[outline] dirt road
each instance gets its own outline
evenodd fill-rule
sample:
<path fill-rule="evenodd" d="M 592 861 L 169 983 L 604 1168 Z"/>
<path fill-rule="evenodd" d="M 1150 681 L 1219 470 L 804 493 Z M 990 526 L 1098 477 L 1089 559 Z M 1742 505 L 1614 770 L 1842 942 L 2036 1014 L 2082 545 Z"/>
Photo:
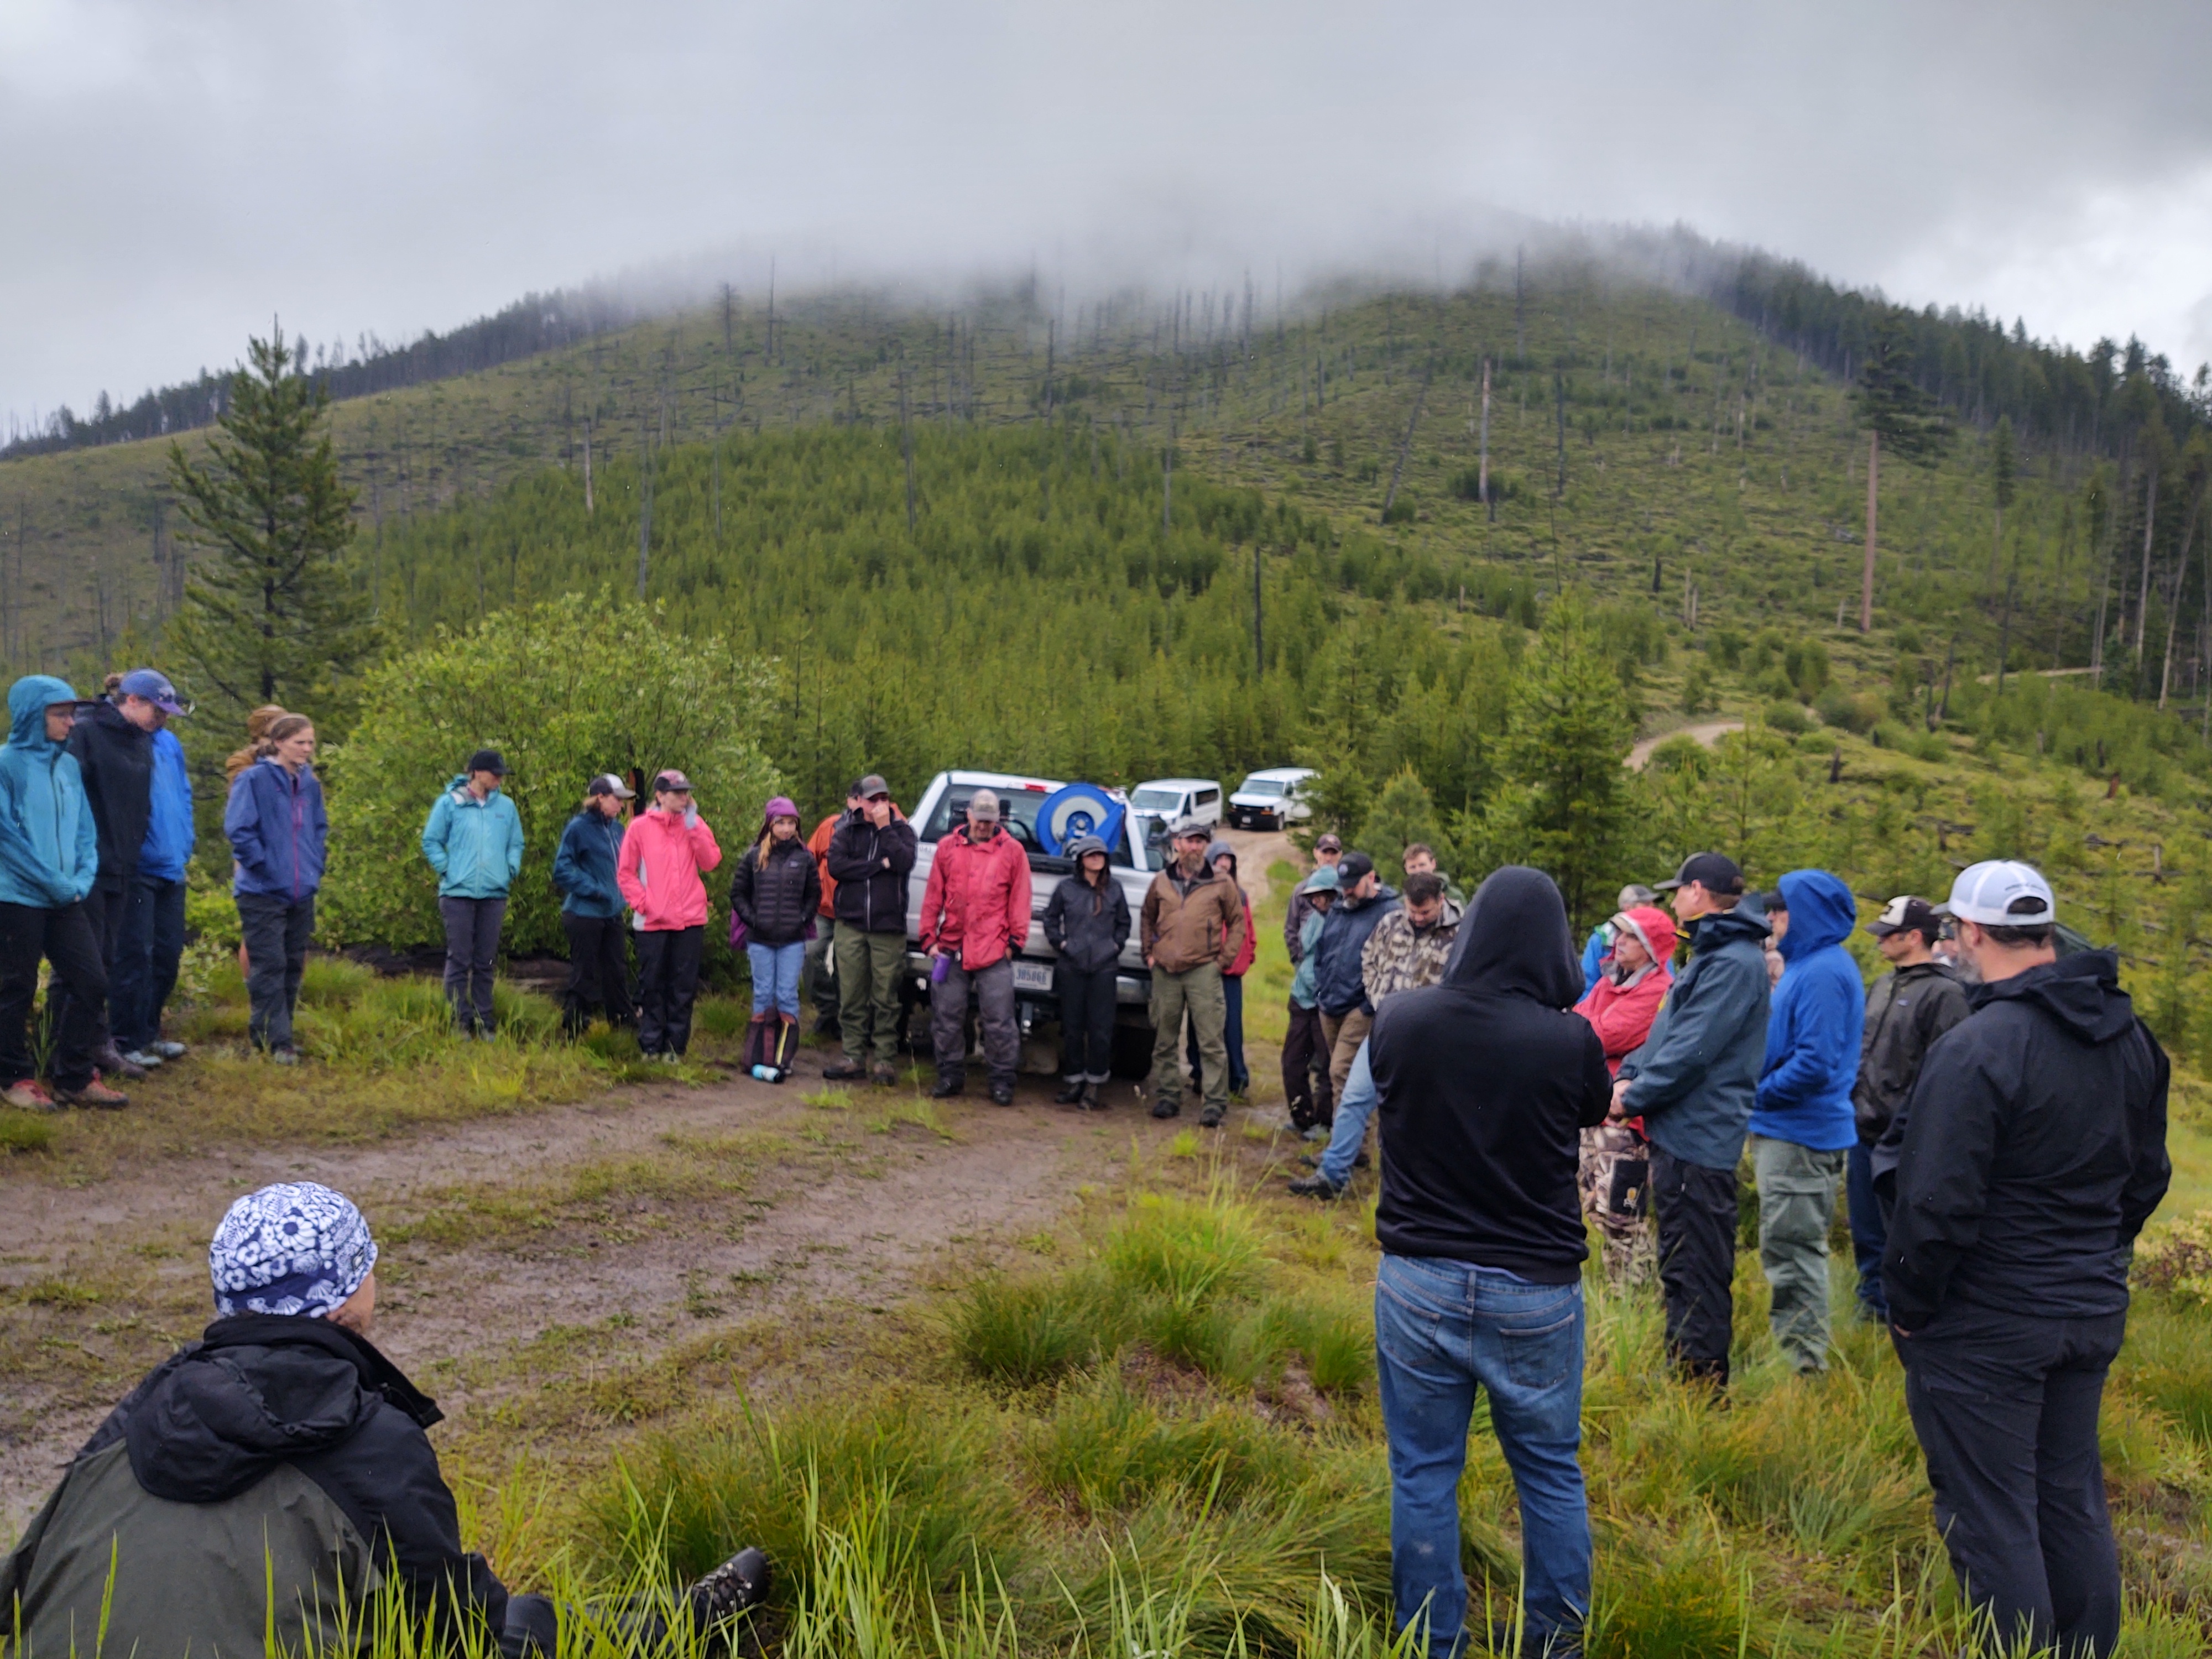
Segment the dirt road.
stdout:
<path fill-rule="evenodd" d="M 88 1190 L 65 1190 L 9 1170 L 0 1185 L 0 1541 L 9 1539 L 50 1487 L 56 1470 L 132 1381 L 210 1317 L 204 1249 L 216 1218 L 236 1194 L 273 1179 L 315 1178 L 347 1190 L 363 1205 L 380 1240 L 378 1340 L 440 1400 L 458 1432 L 509 1433 L 501 1404 L 568 1382 L 608 1397 L 609 1431 L 641 1411 L 622 1379 L 714 1333 L 788 1315 L 860 1322 L 893 1305 L 933 1275 L 988 1257 L 1056 1225 L 1083 1183 L 1115 1184 L 1133 1152 L 1151 1156 L 1189 1121 L 1158 1124 L 1143 1113 L 1134 1085 L 1117 1081 L 1109 1112 L 1090 1115 L 1050 1104 L 1051 1083 L 1024 1080 L 1013 1109 L 992 1108 L 981 1093 L 933 1106 L 917 1089 L 824 1091 L 822 1052 L 808 1050 L 793 1082 L 775 1088 L 744 1078 L 697 1089 L 672 1085 L 624 1091 L 587 1104 L 490 1119 L 364 1147 L 226 1151 L 181 1164 L 123 1170 Z"/>
<path fill-rule="evenodd" d="M 1632 747 L 1624 763 L 1629 769 L 1643 770 L 1657 745 L 1678 737 L 1686 736 L 1709 749 L 1725 733 L 1744 730 L 1742 720 L 1722 720 L 1684 726 L 1641 740 Z"/>

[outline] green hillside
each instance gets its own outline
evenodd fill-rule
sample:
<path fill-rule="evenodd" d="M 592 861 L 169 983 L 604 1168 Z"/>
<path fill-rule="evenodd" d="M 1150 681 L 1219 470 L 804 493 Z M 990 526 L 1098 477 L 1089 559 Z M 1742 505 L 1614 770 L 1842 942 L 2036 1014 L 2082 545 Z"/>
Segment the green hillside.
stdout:
<path fill-rule="evenodd" d="M 396 526 L 550 468 L 580 480 L 587 442 L 595 471 L 635 470 L 638 453 L 738 432 L 848 423 L 891 430 L 903 403 L 920 428 L 1074 422 L 1157 462 L 1171 439 L 1186 472 L 1258 487 L 1340 527 L 1377 525 L 1388 500 L 1397 544 L 1502 565 L 1549 588 L 1572 580 L 1679 619 L 1693 599 L 1698 623 L 1777 621 L 1829 629 L 1856 601 L 1863 514 L 1863 450 L 1844 387 L 1713 305 L 1566 264 L 1529 272 L 1518 294 L 1510 270 L 1452 296 L 1350 293 L 1315 298 L 1289 323 L 1250 315 L 1238 295 L 1163 308 L 1132 301 L 1053 317 L 1020 295 L 924 316 L 860 296 L 779 306 L 773 337 L 760 308 L 711 309 L 472 375 L 337 405 L 334 428 L 359 501 L 365 576 Z M 2145 628 L 2132 621 L 2135 568 L 2107 556 L 2131 550 L 2130 504 L 2081 495 L 2091 469 L 2081 456 L 2023 451 L 2018 500 L 1996 538 L 1989 439 L 1972 428 L 1936 470 L 1886 466 L 1877 623 L 1909 618 L 1937 673 L 1956 631 L 1962 661 L 1986 672 L 2002 638 L 2022 666 L 2077 666 L 2088 660 L 2099 579 L 2111 582 L 2110 624 L 2130 646 L 2143 633 L 2146 684 L 2163 668 L 2167 578 L 2182 512 L 2165 513 Z M 4 638 L 11 663 L 55 665 L 157 617 L 176 592 L 181 572 L 160 477 L 164 443 L 143 441 L 0 463 L 0 555 L 10 580 Z M 1483 360 L 1492 363 L 1492 464 L 1501 501 L 1493 523 L 1473 499 Z M 2194 581 L 2184 592 L 2173 698 L 2196 702 L 2201 653 Z M 601 504 L 635 529 L 639 501 L 616 483 Z"/>

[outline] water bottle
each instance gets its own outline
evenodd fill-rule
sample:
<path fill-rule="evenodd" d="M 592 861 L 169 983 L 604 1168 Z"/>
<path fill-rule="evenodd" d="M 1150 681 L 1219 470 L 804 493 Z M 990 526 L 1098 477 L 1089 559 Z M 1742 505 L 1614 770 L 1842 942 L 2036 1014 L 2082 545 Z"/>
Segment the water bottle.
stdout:
<path fill-rule="evenodd" d="M 783 1074 L 775 1067 L 764 1064 L 757 1064 L 750 1068 L 750 1074 L 754 1079 L 770 1084 L 781 1083 Z"/>

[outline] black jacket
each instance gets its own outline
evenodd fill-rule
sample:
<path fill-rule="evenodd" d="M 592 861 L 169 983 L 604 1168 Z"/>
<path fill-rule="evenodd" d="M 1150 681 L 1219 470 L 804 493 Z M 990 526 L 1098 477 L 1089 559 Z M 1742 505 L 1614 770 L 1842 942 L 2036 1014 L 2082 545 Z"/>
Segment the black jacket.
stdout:
<path fill-rule="evenodd" d="M 738 860 L 729 893 L 732 909 L 745 924 L 750 941 L 770 946 L 781 946 L 800 941 L 818 912 L 821 886 L 819 867 L 805 844 L 795 836 L 788 842 L 771 844 L 767 866 L 762 867 L 757 847 L 747 847 Z"/>
<path fill-rule="evenodd" d="M 1506 866 L 1484 881 L 1463 920 L 1442 983 L 1393 994 L 1379 1006 L 1367 1049 L 1378 1097 L 1382 1177 L 1376 1232 L 1383 1249 L 1401 1255 L 1449 1258 L 1505 1270 L 1540 1284 L 1574 1283 L 1588 1251 L 1577 1188 L 1580 1129 L 1603 1121 L 1610 1103 L 1611 1080 L 1601 1043 L 1589 1021 L 1571 1012 L 1582 982 L 1562 899 L 1549 877 L 1529 868 Z"/>
<path fill-rule="evenodd" d="M 0 1573 L 0 1612 L 19 1599 L 27 1632 L 50 1634 L 97 1617 L 111 1547 L 124 1558 L 108 1639 L 114 1651 L 258 1651 L 262 1644 L 265 1571 L 275 1574 L 280 1636 L 300 1620 L 303 1603 L 327 1613 L 336 1585 L 306 1582 L 345 1573 L 344 1592 L 358 1605 L 365 1566 L 395 1572 L 414 1614 L 431 1613 L 449 1632 L 453 1620 L 483 1620 L 510 1654 L 533 1637 L 550 1653 L 555 1629 L 550 1603 L 508 1595 L 481 1556 L 462 1551 L 454 1500 L 424 1431 L 440 1412 L 369 1342 L 323 1320 L 250 1314 L 221 1320 L 147 1376 L 96 1431 Z"/>
<path fill-rule="evenodd" d="M 1859 1067 L 1852 1097 L 1856 1129 L 1862 1144 L 1870 1146 L 1878 1142 L 1908 1097 L 1932 1042 L 1968 1017 L 1971 1008 L 1966 987 L 1942 963 L 1931 962 L 1898 969 L 1878 980 L 1869 989 Z"/>
<path fill-rule="evenodd" d="M 2107 950 L 2074 956 L 1970 991 L 1975 1012 L 1932 1044 L 1905 1109 L 1883 1277 L 1891 1317 L 1905 1331 L 1919 1329 L 1950 1299 L 2046 1317 L 2093 1317 L 2125 1310 L 2133 1242 L 2169 1186 L 2171 1168 L 2165 1146 L 2169 1061 L 2118 987 L 2117 954 Z"/>
<path fill-rule="evenodd" d="M 77 759 L 86 793 L 95 819 L 99 857 L 98 883 L 102 888 L 120 889 L 134 877 L 149 822 L 154 758 L 153 735 L 135 726 L 112 702 L 100 702 L 72 728 L 67 748 Z"/>
<path fill-rule="evenodd" d="M 1133 924 L 1127 896 L 1109 868 L 1097 888 L 1091 888 L 1079 872 L 1064 879 L 1051 895 L 1041 924 L 1046 939 L 1065 964 L 1085 973 L 1112 968 L 1126 945 Z"/>
<path fill-rule="evenodd" d="M 880 830 L 858 809 L 848 812 L 833 833 L 826 862 L 836 885 L 834 904 L 837 923 L 870 933 L 906 933 L 908 880 L 916 861 L 917 842 L 913 823 L 896 816 Z"/>

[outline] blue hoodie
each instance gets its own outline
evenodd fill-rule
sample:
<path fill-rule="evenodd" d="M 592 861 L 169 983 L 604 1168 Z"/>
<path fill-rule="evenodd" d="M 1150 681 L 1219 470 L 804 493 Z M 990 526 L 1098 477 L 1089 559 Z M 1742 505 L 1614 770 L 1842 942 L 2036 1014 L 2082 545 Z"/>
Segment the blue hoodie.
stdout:
<path fill-rule="evenodd" d="M 1842 944 L 1856 923 L 1856 903 L 1845 883 L 1826 871 L 1805 870 L 1784 874 L 1778 884 L 1789 908 L 1790 926 L 1778 949 L 1787 965 L 1772 998 L 1763 1066 L 1750 1126 L 1751 1133 L 1825 1152 L 1849 1148 L 1857 1139 L 1851 1102 L 1860 1055 L 1865 1005 L 1865 985 L 1855 962 Z"/>
<path fill-rule="evenodd" d="M 57 908 L 83 899 L 94 884 L 98 866 L 97 834 L 76 759 L 45 733 L 45 710 L 53 703 L 78 702 L 75 690 L 57 678 L 33 674 L 15 681 L 9 694 L 10 738 L 0 749 L 0 902 L 38 908 Z"/>
<path fill-rule="evenodd" d="M 502 788 L 479 800 L 468 787 L 468 775 L 457 774 L 432 807 L 421 837 L 422 851 L 440 876 L 439 896 L 481 899 L 506 896 L 522 862 L 524 838 L 516 805 Z"/>
<path fill-rule="evenodd" d="M 139 874 L 164 883 L 183 880 L 196 843 L 192 789 L 181 744 L 166 726 L 154 733 L 149 822 L 137 866 Z"/>
<path fill-rule="evenodd" d="M 303 765 L 295 775 L 273 757 L 266 757 L 243 769 L 231 785 L 223 824 L 234 856 L 234 896 L 274 896 L 296 903 L 316 892 L 324 870 L 328 830 L 321 787 L 311 766 Z"/>

